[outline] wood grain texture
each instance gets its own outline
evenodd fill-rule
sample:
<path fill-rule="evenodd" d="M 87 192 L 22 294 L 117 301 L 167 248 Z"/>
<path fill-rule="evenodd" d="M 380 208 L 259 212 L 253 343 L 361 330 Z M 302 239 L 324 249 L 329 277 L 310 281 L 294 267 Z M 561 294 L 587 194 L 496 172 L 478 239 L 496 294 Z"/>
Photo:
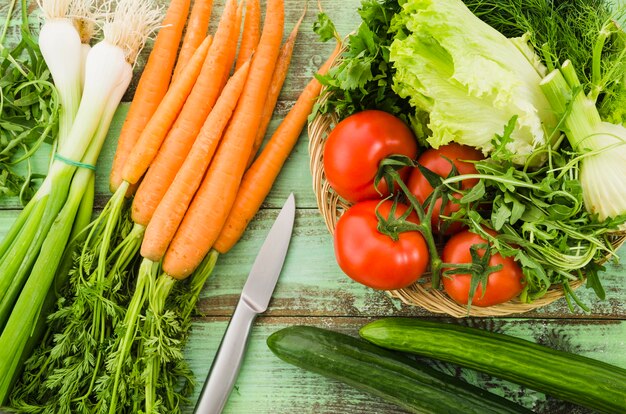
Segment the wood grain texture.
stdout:
<path fill-rule="evenodd" d="M 282 317 L 260 317 L 253 329 L 245 361 L 224 413 L 326 413 L 331 414 L 366 413 L 405 413 L 392 405 L 333 380 L 327 379 L 283 362 L 271 353 L 265 343 L 267 337 L 273 332 L 284 327 L 297 324 L 317 326 L 342 332 L 356 336 L 360 326 L 372 320 L 368 318 Z M 532 320 L 522 319 L 471 319 L 459 321 L 464 324 L 511 335 L 614 364 L 626 369 L 626 353 L 622 352 L 626 342 L 626 321 L 607 321 L 601 322 L 585 320 L 572 321 L 543 319 Z M 590 414 L 592 411 L 550 398 L 541 393 L 473 371 L 446 364 L 423 360 L 429 365 L 515 401 L 540 414 Z M 194 368 L 197 378 L 204 379 L 226 326 L 225 318 L 202 318 L 194 325 L 193 340 L 189 345 L 188 360 Z M 193 400 L 201 388 L 198 384 Z"/>
<path fill-rule="evenodd" d="M 307 136 L 304 132 L 266 201 L 237 246 L 226 255 L 220 257 L 213 276 L 202 292 L 198 310 L 205 316 L 196 318 L 185 356 L 194 370 L 198 384 L 192 402 L 196 399 L 253 261 L 280 207 L 290 192 L 295 192 L 298 209 L 294 234 L 284 269 L 267 314 L 259 318 L 253 330 L 243 368 L 225 411 L 227 413 L 259 414 L 306 413 L 334 414 L 370 412 L 375 413 L 405 413 L 392 405 L 334 381 L 328 380 L 284 363 L 273 355 L 264 343 L 268 335 L 278 329 L 295 324 L 315 325 L 355 335 L 362 324 L 383 316 L 405 316 L 444 319 L 418 308 L 405 305 L 383 293 L 361 286 L 343 275 L 335 262 L 331 238 L 317 212 L 308 167 Z M 593 311 L 587 315 L 578 308 L 571 314 L 564 300 L 515 318 L 464 319 L 457 322 L 509 334 L 602 360 L 626 368 L 626 269 L 620 264 L 609 264 L 602 276 L 608 299 L 600 302 L 590 290 L 582 288 L 578 293 Z M 309 10 L 296 44 L 292 64 L 267 135 L 276 128 L 316 69 L 332 49 L 333 44 L 320 44 L 311 28 L 317 12 L 315 1 L 308 1 Z M 474 372 L 431 362 L 429 364 L 519 402 L 538 413 L 553 414 L 569 413 L 586 414 L 591 412 L 550 398 L 536 392 Z M 115 149 L 116 139 L 128 109 L 126 102 L 118 109 L 99 161 L 96 177 L 97 208 L 101 208 L 108 198 L 108 173 Z M 358 22 L 357 10 L 360 0 L 320 0 L 321 6 L 335 22 L 340 34 L 345 35 L 354 30 Z M 4 235 L 16 216 L 20 207 L 16 199 L 0 199 L 0 237 Z M 301 14 L 306 0 L 286 0 L 286 34 Z M 128 103 L 132 97 L 139 74 L 151 47 L 150 41 L 138 59 L 134 79 L 124 99 Z M 35 170 L 45 171 L 48 156 L 45 150 L 36 155 Z M 213 31 L 224 1 L 215 0 L 212 27 Z M 0 0 L 0 23 L 3 18 L 7 0 Z M 12 25 L 9 36 L 16 36 L 16 25 Z M 626 257 L 626 246 L 618 252 Z M 192 413 L 192 405 L 184 410 Z M 168 0 L 157 0 L 162 5 Z"/>

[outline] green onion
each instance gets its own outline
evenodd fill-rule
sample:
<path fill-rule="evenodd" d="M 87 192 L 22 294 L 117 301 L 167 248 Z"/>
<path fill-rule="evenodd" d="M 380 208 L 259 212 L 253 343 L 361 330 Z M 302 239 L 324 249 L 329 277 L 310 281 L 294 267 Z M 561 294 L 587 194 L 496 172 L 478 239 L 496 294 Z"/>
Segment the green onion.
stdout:
<path fill-rule="evenodd" d="M 13 237 L 0 244 L 4 252 L 0 260 L 0 287 L 8 287 L 0 300 L 0 403 L 6 399 L 16 375 L 29 339 L 34 331 L 63 256 L 62 246 L 67 246 L 72 230 L 81 232 L 75 223 L 81 205 L 91 205 L 92 201 L 84 196 L 92 193 L 89 187 L 93 185 L 93 170 L 114 113 L 132 78 L 132 64 L 141 46 L 155 27 L 160 13 L 148 9 L 147 3 L 130 0 L 120 0 L 116 11 L 105 16 L 104 39 L 89 51 L 85 65 L 85 83 L 76 116 L 69 120 L 71 127 L 59 146 L 48 175 L 25 211 L 31 210 L 27 217 L 23 212 L 8 234 Z M 53 17 L 46 35 L 57 41 L 65 36 L 72 39 L 69 45 L 70 56 L 58 55 L 48 56 L 50 66 L 62 71 L 66 58 L 69 72 L 58 81 L 69 97 L 65 104 L 72 105 L 76 89 L 80 89 L 80 74 L 82 63 L 82 50 L 80 39 L 66 21 L 58 19 L 52 12 L 67 11 L 67 0 L 44 2 Z M 81 222 L 85 221 L 83 210 Z"/>

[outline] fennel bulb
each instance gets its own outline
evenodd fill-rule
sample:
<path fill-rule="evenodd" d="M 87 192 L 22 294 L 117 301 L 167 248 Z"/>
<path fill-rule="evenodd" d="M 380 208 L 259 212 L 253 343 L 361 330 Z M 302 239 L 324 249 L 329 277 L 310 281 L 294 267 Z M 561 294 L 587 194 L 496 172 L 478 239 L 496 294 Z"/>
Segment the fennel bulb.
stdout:
<path fill-rule="evenodd" d="M 603 122 L 597 126 L 597 132 L 580 144 L 586 153 L 581 162 L 579 178 L 583 189 L 583 199 L 588 212 L 598 215 L 598 219 L 603 221 L 609 218 L 615 218 L 626 213 L 626 129 L 621 125 L 612 124 L 607 122 Z M 623 224 L 621 229 L 625 229 Z"/>
<path fill-rule="evenodd" d="M 494 149 L 494 138 L 503 132 L 510 120 L 516 117 L 515 126 L 505 147 L 514 155 L 513 161 L 523 165 L 534 149 L 548 143 L 557 120 L 539 86 L 546 70 L 525 38 L 508 39 L 475 16 L 460 0 L 409 0 L 404 4 L 401 12 L 395 15 L 391 28 L 397 32 L 390 49 L 390 58 L 396 70 L 394 77 L 394 91 L 402 97 L 410 99 L 410 104 L 429 113 L 429 127 L 433 134 L 426 140 L 436 148 L 451 141 L 481 149 L 486 155 Z"/>
<path fill-rule="evenodd" d="M 554 70 L 542 80 L 541 85 L 555 112 L 562 117 L 561 130 L 565 135 L 572 147 L 579 155 L 579 178 L 583 193 L 583 200 L 587 211 L 592 214 L 596 214 L 598 220 L 616 219 L 620 230 L 626 230 L 626 162 L 626 128 L 622 125 L 613 124 L 602 120 L 598 111 L 595 101 L 583 93 L 582 86 L 570 61 L 566 61 L 561 67 Z"/>

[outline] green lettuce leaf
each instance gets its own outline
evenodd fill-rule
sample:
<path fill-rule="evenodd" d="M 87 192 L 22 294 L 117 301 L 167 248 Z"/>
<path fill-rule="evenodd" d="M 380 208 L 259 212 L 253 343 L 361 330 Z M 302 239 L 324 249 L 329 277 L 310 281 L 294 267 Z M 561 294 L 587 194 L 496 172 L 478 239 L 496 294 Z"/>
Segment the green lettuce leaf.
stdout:
<path fill-rule="evenodd" d="M 400 97 L 407 98 L 414 107 L 427 111 L 430 117 L 428 127 L 433 132 L 427 141 L 435 148 L 450 142 L 456 142 L 478 148 L 486 154 L 494 150 L 494 139 L 503 132 L 511 119 L 515 119 L 515 126 L 506 145 L 516 163 L 523 164 L 534 149 L 546 143 L 557 121 L 539 85 L 546 70 L 525 38 L 508 39 L 475 16 L 460 0 L 408 0 L 392 22 L 395 38 L 390 48 L 390 59 L 396 71 L 394 77 L 394 90 Z"/>

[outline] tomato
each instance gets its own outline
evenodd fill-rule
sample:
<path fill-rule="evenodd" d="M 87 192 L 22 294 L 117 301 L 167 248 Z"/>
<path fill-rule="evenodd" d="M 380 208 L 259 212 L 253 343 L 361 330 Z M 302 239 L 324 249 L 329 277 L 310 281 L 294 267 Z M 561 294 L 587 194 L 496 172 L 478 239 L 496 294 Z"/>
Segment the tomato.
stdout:
<path fill-rule="evenodd" d="M 484 158 L 481 152 L 473 148 L 455 143 L 451 143 L 435 149 L 429 149 L 422 153 L 418 159 L 418 163 L 429 170 L 443 177 L 447 177 L 452 170 L 451 160 L 460 174 L 477 174 L 473 163 L 465 162 L 459 160 L 480 160 Z M 413 168 L 407 184 L 409 189 L 416 197 L 422 205 L 434 190 L 419 168 Z M 441 197 L 435 203 L 432 221 L 433 232 L 438 233 L 440 228 L 446 224 L 441 221 L 439 215 L 450 216 L 461 208 L 459 204 L 448 201 L 441 213 Z M 462 224 L 458 222 L 450 222 L 443 233 L 447 235 L 456 233 L 462 229 Z M 461 182 L 461 189 L 467 190 L 477 184 L 478 179 L 468 179 Z M 461 198 L 461 194 L 453 193 L 452 197 Z"/>
<path fill-rule="evenodd" d="M 379 200 L 369 200 L 352 205 L 340 218 L 335 229 L 334 242 L 336 259 L 340 267 L 349 277 L 358 282 L 375 289 L 388 290 L 400 289 L 409 286 L 420 278 L 426 269 L 429 262 L 429 256 L 427 246 L 421 234 L 417 231 L 402 232 L 395 242 L 390 236 L 377 231 L 378 219 L 376 215 L 376 210 Z M 379 213 L 388 218 L 393 202 L 389 200 L 385 200 L 378 208 Z M 396 218 L 405 213 L 408 207 L 399 203 L 396 208 Z M 410 214 L 408 220 L 417 223 L 418 219 L 414 212 Z"/>
<path fill-rule="evenodd" d="M 417 155 L 417 144 L 412 132 L 402 120 L 388 113 L 377 110 L 366 110 L 352 115 L 339 122 L 329 135 L 325 144 L 323 161 L 326 178 L 333 189 L 343 198 L 352 203 L 369 199 L 380 199 L 381 195 L 376 191 L 374 180 L 379 168 L 379 163 L 385 158 L 393 154 L 402 154 L 414 159 Z M 387 185 L 382 179 L 378 187 L 384 197 L 389 194 Z M 403 169 L 401 175 L 404 179 L 408 175 L 409 169 Z"/>
<path fill-rule="evenodd" d="M 484 307 L 506 302 L 519 295 L 524 288 L 523 275 L 522 269 L 512 257 L 503 257 L 500 253 L 493 252 L 488 263 L 489 267 L 502 264 L 502 269 L 491 273 L 488 277 L 486 290 L 483 297 L 482 283 L 479 283 L 472 300 L 472 305 Z M 444 247 L 441 259 L 445 263 L 459 264 L 472 262 L 470 249 L 473 245 L 488 244 L 487 240 L 481 236 L 466 230 L 452 236 Z M 467 304 L 470 290 L 471 274 L 455 274 L 442 277 L 444 289 L 449 296 L 458 303 Z M 496 235 L 494 231 L 488 230 L 489 234 Z M 484 254 L 484 250 L 478 252 Z"/>

